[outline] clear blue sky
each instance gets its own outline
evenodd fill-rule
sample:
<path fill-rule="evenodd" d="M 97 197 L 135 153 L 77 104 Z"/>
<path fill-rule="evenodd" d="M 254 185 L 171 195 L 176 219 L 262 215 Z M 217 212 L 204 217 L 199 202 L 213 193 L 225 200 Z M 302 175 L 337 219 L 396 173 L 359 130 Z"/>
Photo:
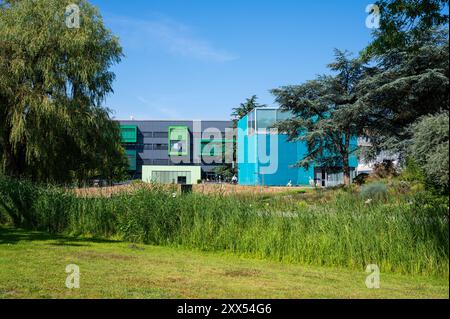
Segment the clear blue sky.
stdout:
<path fill-rule="evenodd" d="M 367 45 L 371 38 L 371 31 L 365 25 L 367 5 L 374 2 L 369 0 L 193 0 L 91 0 L 99 8 L 107 25 L 120 40 L 125 56 L 122 62 L 113 68 L 117 78 L 114 84 L 114 93 L 107 98 L 106 105 L 114 110 L 114 116 L 118 119 L 129 119 L 131 115 L 138 119 L 229 119 L 231 109 L 255 93 L 262 103 L 273 105 L 273 98 L 268 90 L 284 85 L 299 84 L 320 74 L 327 72 L 326 65 L 333 60 L 333 48 L 345 49 L 357 53 Z"/>

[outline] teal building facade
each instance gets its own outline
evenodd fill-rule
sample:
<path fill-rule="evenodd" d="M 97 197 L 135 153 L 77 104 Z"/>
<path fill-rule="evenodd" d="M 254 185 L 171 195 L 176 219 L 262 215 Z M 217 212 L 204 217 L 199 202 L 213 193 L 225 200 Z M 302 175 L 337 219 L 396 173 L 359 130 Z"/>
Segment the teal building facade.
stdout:
<path fill-rule="evenodd" d="M 344 177 L 342 172 L 339 168 L 325 169 L 316 166 L 312 162 L 308 170 L 294 165 L 304 158 L 307 153 L 307 146 L 305 142 L 289 142 L 287 134 L 278 134 L 270 129 L 275 122 L 290 118 L 292 114 L 273 108 L 257 108 L 245 116 L 238 122 L 237 155 L 238 174 L 239 184 L 243 185 L 282 186 L 290 185 L 295 186 L 309 186 L 314 185 L 324 187 L 336 186 L 342 184 Z M 356 174 L 356 170 L 358 166 L 358 159 L 356 155 L 351 155 L 350 164 L 352 168 L 352 179 Z M 357 144 L 357 136 L 352 141 L 352 145 L 356 150 Z"/>

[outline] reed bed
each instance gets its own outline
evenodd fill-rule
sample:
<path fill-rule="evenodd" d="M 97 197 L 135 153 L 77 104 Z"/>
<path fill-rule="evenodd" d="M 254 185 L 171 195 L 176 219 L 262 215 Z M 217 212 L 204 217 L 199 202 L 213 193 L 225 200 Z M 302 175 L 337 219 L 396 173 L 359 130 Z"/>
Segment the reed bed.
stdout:
<path fill-rule="evenodd" d="M 40 187 L 24 181 L 17 182 L 0 177 L 0 220 L 10 220 L 15 226 L 54 233 L 119 239 L 126 241 L 158 245 L 179 246 L 207 251 L 221 251 L 258 258 L 313 265 L 344 267 L 361 270 L 370 264 L 377 264 L 383 272 L 444 276 L 449 276 L 448 198 L 434 197 L 421 193 L 381 200 L 368 201 L 356 192 L 336 190 L 323 201 L 320 194 L 306 201 L 296 195 L 280 195 L 242 194 L 230 195 L 193 193 L 189 194 L 174 193 L 163 187 L 140 188 L 130 193 L 120 193 L 105 197 L 100 196 L 82 197 L 57 187 Z"/>
<path fill-rule="evenodd" d="M 193 192 L 203 194 L 235 195 L 236 194 L 279 194 L 297 192 L 304 192 L 311 191 L 312 187 L 272 187 L 250 186 L 235 185 L 224 183 L 220 184 L 208 183 L 193 185 Z M 152 190 L 156 187 L 165 189 L 166 191 L 179 192 L 182 186 L 178 185 L 157 185 L 146 183 L 138 182 L 128 185 L 124 185 L 108 187 L 92 187 L 69 189 L 69 191 L 80 197 L 110 197 L 119 194 L 125 193 L 130 194 L 142 189 Z"/>

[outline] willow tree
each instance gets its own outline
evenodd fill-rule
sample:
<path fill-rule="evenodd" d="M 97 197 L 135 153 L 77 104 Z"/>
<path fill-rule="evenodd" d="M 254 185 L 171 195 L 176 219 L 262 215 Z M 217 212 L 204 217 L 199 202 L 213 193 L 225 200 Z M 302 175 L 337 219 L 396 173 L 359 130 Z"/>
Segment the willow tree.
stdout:
<path fill-rule="evenodd" d="M 111 66 L 119 62 L 122 56 L 122 50 L 116 37 L 106 28 L 98 11 L 85 0 L 8 0 L 0 2 L 0 151 L 3 172 L 11 176 L 26 177 L 39 181 L 66 182 L 76 179 L 81 180 L 94 175 L 109 177 L 123 171 L 126 164 L 124 152 L 120 145 L 120 132 L 117 124 L 111 120 L 109 111 L 101 106 L 107 94 L 111 92 L 114 75 L 110 70 Z M 79 25 L 71 22 L 79 15 Z"/>

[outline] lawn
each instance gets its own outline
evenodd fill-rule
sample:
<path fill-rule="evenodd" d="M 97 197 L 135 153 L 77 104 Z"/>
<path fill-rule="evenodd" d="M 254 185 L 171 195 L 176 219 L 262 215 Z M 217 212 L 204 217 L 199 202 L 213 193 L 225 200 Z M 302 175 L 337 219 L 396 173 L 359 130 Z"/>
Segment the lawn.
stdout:
<path fill-rule="evenodd" d="M 0 227 L 0 298 L 449 298 L 449 278 L 439 277 L 408 276 L 381 273 L 381 289 L 367 289 L 365 285 L 366 274 L 363 269 L 355 271 L 345 269 L 304 266 L 265 260 L 241 258 L 230 254 L 198 251 L 184 249 L 131 244 L 122 242 L 67 237 Z M 81 271 L 81 289 L 70 290 L 65 287 L 66 274 L 65 267 L 69 264 L 77 264 Z"/>

